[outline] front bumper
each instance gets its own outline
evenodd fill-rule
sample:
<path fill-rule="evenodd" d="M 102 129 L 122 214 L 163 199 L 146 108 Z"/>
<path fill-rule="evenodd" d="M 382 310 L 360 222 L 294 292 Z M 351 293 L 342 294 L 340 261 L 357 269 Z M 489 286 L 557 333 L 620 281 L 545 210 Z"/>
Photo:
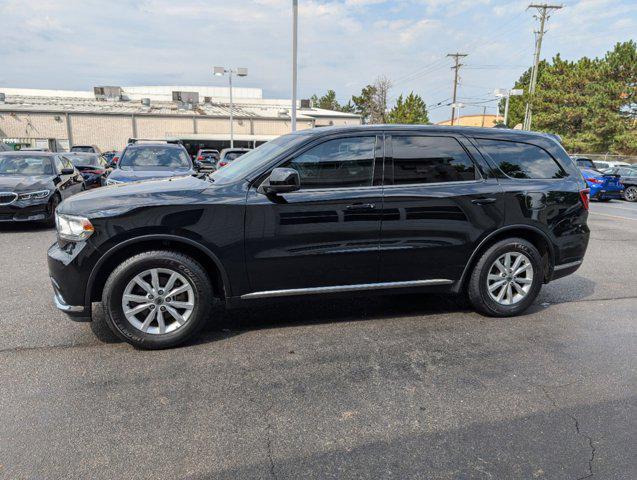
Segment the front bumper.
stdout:
<path fill-rule="evenodd" d="M 8 205 L 4 205 L 0 206 L 0 222 L 14 222 L 37 221 L 41 221 L 46 219 L 48 215 L 48 199 L 37 202 L 26 202 L 22 201 L 14 202 Z"/>
<path fill-rule="evenodd" d="M 67 314 L 74 321 L 91 321 L 91 303 L 86 301 L 86 292 L 90 270 L 82 266 L 82 260 L 86 260 L 85 250 L 90 249 L 84 241 L 66 245 L 62 247 L 56 242 L 49 249 L 47 258 L 50 277 L 54 293 L 54 303 L 57 308 Z"/>

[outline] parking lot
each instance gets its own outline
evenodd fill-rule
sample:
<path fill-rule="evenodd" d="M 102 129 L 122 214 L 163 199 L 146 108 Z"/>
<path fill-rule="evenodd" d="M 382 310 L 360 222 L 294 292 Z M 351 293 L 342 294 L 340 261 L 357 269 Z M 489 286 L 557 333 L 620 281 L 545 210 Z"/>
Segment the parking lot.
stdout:
<path fill-rule="evenodd" d="M 93 324 L 74 324 L 52 306 L 45 251 L 55 238 L 54 231 L 26 225 L 0 226 L 1 266 L 0 295 L 0 478 L 187 478 L 191 479 L 234 478 L 459 478 L 636 479 L 634 459 L 637 339 L 637 204 L 615 201 L 591 204 L 591 242 L 583 267 L 575 274 L 545 286 L 533 307 L 524 316 L 504 319 L 481 317 L 455 298 L 411 295 L 358 297 L 354 299 L 297 301 L 252 310 L 216 311 L 220 324 L 208 328 L 196 343 L 169 351 L 140 351 L 114 339 L 103 325 L 99 307 Z"/>

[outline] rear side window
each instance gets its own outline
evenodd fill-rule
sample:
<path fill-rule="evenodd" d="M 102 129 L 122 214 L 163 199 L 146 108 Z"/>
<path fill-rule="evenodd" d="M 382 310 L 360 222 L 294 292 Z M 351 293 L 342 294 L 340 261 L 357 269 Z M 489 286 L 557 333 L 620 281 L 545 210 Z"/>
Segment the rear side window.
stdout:
<path fill-rule="evenodd" d="M 400 185 L 411 184 L 420 184 L 476 180 L 478 175 L 474 164 L 461 145 L 454 138 L 446 137 L 406 136 L 393 136 L 392 140 L 394 171 L 394 184 Z"/>
<path fill-rule="evenodd" d="M 497 164 L 501 171 L 511 178 L 528 179 L 554 179 L 566 177 L 566 173 L 556 161 L 543 149 L 534 145 L 518 142 L 497 140 L 477 139 L 482 151 L 488 154 L 491 158 Z"/>

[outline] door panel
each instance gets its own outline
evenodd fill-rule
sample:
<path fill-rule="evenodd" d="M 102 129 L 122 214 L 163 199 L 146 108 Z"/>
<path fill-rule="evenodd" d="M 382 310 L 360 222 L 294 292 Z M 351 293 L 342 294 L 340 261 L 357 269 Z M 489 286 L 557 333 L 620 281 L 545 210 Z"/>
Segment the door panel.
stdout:
<path fill-rule="evenodd" d="M 275 290 L 373 283 L 378 281 L 380 225 L 382 208 L 382 186 L 375 184 L 376 172 L 382 172 L 382 156 L 376 138 L 372 136 L 371 164 L 361 164 L 359 151 L 352 155 L 351 146 L 334 150 L 316 146 L 304 153 L 279 165 L 300 170 L 301 190 L 284 194 L 265 196 L 252 187 L 247 196 L 245 226 L 246 250 L 246 266 L 252 292 Z M 330 185 L 344 184 L 353 186 L 345 188 L 322 188 L 322 181 Z M 336 174 L 334 162 L 344 160 L 348 164 Z M 372 165 L 372 171 L 361 172 L 361 165 Z M 310 165 L 311 160 L 322 164 L 316 168 Z"/>
<path fill-rule="evenodd" d="M 496 179 L 488 178 L 479 163 L 475 163 L 464 143 L 448 136 L 441 140 L 431 136 L 422 136 L 405 150 L 404 138 L 394 134 L 387 154 L 398 157 L 385 160 L 391 167 L 388 181 L 384 191 L 384 204 L 381 231 L 381 282 L 435 279 L 458 279 L 474 248 L 476 242 L 487 231 L 493 230 L 502 225 L 504 214 L 504 200 Z M 470 180 L 472 162 L 475 167 L 474 180 Z M 436 145 L 428 145 L 429 138 Z M 401 150 L 404 157 L 401 162 Z"/>

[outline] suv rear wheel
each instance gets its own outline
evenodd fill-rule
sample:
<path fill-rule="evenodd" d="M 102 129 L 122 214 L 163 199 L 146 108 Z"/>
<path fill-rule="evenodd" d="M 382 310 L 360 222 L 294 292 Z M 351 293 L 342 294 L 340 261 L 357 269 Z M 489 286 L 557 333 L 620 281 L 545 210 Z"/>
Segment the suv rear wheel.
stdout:
<path fill-rule="evenodd" d="M 141 348 L 156 349 L 173 347 L 187 340 L 202 327 L 210 314 L 213 292 L 209 277 L 199 263 L 187 256 L 174 251 L 149 251 L 134 256 L 123 262 L 111 273 L 104 287 L 103 302 L 107 323 L 116 335 L 129 343 Z"/>
<path fill-rule="evenodd" d="M 512 238 L 498 242 L 489 248 L 480 258 L 474 268 L 468 283 L 468 295 L 471 303 L 477 311 L 490 316 L 504 317 L 518 315 L 529 307 L 540 291 L 544 275 L 541 256 L 536 247 L 529 242 L 520 238 Z"/>

